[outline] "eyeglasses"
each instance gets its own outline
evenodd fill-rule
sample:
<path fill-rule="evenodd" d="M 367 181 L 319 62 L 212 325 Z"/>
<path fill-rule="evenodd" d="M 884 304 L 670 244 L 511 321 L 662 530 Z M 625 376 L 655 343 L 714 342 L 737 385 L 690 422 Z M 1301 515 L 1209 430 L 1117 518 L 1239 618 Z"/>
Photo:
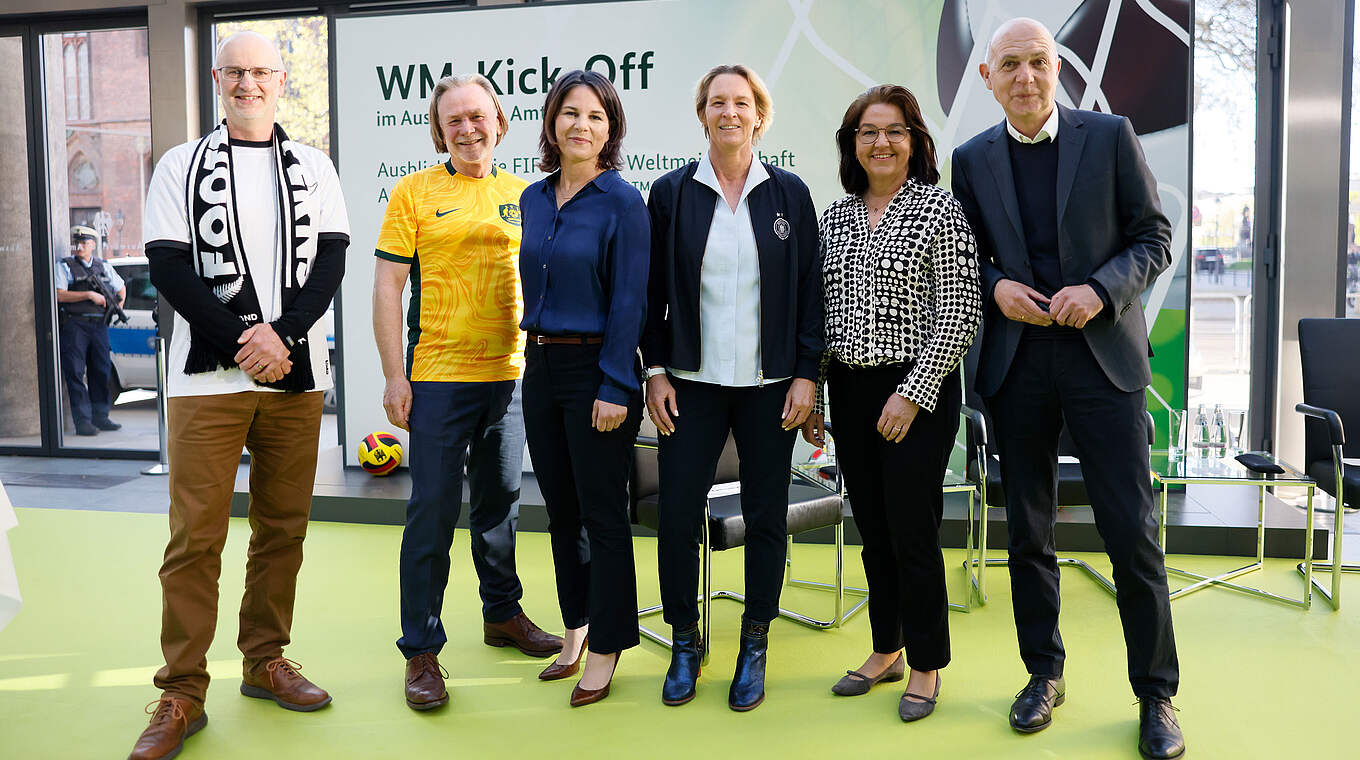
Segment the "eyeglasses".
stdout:
<path fill-rule="evenodd" d="M 265 82 L 270 81 L 275 73 L 283 72 L 285 70 L 262 67 L 245 68 L 233 66 L 225 66 L 216 69 L 226 81 L 237 82 L 243 79 L 247 71 L 256 82 Z"/>
<path fill-rule="evenodd" d="M 900 143 L 907 138 L 909 128 L 902 126 L 892 126 L 882 130 L 875 128 L 867 127 L 857 130 L 856 134 L 859 142 L 865 144 L 872 144 L 878 141 L 880 133 L 886 135 L 887 139 L 890 143 Z"/>

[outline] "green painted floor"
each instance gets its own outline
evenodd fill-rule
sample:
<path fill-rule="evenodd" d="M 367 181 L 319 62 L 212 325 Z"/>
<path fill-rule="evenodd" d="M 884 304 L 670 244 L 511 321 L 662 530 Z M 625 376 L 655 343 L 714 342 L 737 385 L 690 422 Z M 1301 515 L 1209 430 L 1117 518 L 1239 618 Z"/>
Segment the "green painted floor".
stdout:
<path fill-rule="evenodd" d="M 572 680 L 543 684 L 534 678 L 545 662 L 484 646 L 465 532 L 459 532 L 445 618 L 451 638 L 440 659 L 451 674 L 451 704 L 435 714 L 416 714 L 403 705 L 403 661 L 396 650 L 398 527 L 313 523 L 300 582 L 291 657 L 336 700 L 317 714 L 297 714 L 238 694 L 239 656 L 234 647 L 248 524 L 234 519 L 225 553 L 219 634 L 208 659 L 215 679 L 207 703 L 209 726 L 186 744 L 185 758 L 608 757 L 801 757 L 1136 758 L 1136 709 L 1126 683 L 1122 639 L 1113 600 L 1078 573 L 1065 569 L 1063 629 L 1068 651 L 1068 699 L 1049 730 L 1030 736 L 1015 735 L 1006 725 L 1005 711 L 1026 677 L 1017 657 L 1004 567 L 989 574 L 990 605 L 951 617 L 954 662 L 944 673 L 940 708 L 924 722 L 906 725 L 895 717 L 899 690 L 889 684 L 859 698 L 834 698 L 828 687 L 866 655 L 870 639 L 864 614 L 839 631 L 817 632 L 781 620 L 773 627 L 766 703 L 750 714 L 735 714 L 725 704 L 741 606 L 717 602 L 713 657 L 694 703 L 678 708 L 663 707 L 658 696 L 668 654 L 648 642 L 624 655 L 609 699 L 575 711 L 566 706 Z M 149 680 L 158 666 L 159 588 L 156 575 L 167 532 L 164 515 L 18 509 L 20 526 L 9 534 L 25 598 L 24 611 L 0 636 L 0 758 L 123 758 L 146 722 L 140 708 L 158 695 Z M 1173 602 L 1183 678 L 1178 704 L 1192 758 L 1360 757 L 1354 705 L 1360 678 L 1360 578 L 1350 578 L 1350 601 L 1339 614 L 1320 601 L 1309 612 L 1221 590 L 1207 590 Z M 526 533 L 520 536 L 519 559 L 529 615 L 560 632 L 546 535 Z M 1279 559 L 1249 579 L 1278 593 L 1297 593 L 1301 584 L 1290 563 Z M 637 540 L 642 603 L 656 600 L 654 542 Z M 831 574 L 832 547 L 812 546 L 799 551 L 800 575 Z M 830 597 L 814 591 L 789 590 L 784 605 L 829 615 Z M 714 582 L 736 588 L 740 582 L 740 551 L 719 555 Z M 1242 564 L 1237 558 L 1172 557 L 1191 569 L 1221 571 Z M 961 552 L 949 551 L 952 591 L 962 597 Z M 852 583 L 863 582 L 857 556 L 850 552 L 846 562 Z M 1103 557 L 1083 554 L 1098 567 L 1108 567 Z"/>

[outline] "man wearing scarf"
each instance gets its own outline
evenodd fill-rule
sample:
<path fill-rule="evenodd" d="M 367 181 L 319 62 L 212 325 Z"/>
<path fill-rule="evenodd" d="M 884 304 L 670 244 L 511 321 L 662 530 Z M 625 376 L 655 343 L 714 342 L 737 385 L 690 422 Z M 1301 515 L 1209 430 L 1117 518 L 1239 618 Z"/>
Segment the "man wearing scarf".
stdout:
<path fill-rule="evenodd" d="M 162 695 L 148 707 L 153 717 L 129 756 L 136 760 L 174 756 L 187 738 L 205 725 L 204 701 L 209 680 L 206 657 L 217 624 L 218 577 L 241 448 L 251 452 L 249 545 L 238 641 L 244 659 L 241 692 L 301 712 L 327 706 L 332 697 L 299 674 L 298 664 L 282 656 L 290 638 L 296 578 L 301 564 L 315 472 L 323 392 L 333 385 L 322 318 L 341 280 L 349 237 L 346 210 L 334 166 L 323 152 L 291 141 L 274 120 L 278 95 L 288 77 L 277 49 L 263 36 L 247 32 L 230 36 L 218 46 L 212 76 L 226 119 L 203 138 L 173 148 L 162 157 L 153 176 L 145 211 L 146 247 L 152 281 L 176 312 L 167 361 L 170 482 L 169 540 L 160 573 L 163 595 L 161 644 L 166 663 L 153 678 Z"/>

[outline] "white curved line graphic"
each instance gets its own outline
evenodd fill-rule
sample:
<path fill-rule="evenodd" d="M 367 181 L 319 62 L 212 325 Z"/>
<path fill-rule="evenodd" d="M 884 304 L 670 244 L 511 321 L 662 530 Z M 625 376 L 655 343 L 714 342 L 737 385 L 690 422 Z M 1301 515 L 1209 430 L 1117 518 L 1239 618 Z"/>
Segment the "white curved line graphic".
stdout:
<path fill-rule="evenodd" d="M 1103 79 L 1114 32 L 1117 26 L 1118 15 L 1122 5 L 1122 0 L 1111 0 L 1106 15 L 1092 65 L 1091 75 L 1086 89 L 1083 95 L 1081 108 L 1089 110 L 1095 102 L 1097 97 L 1104 94 L 1098 90 L 1098 86 Z M 1095 82 L 1097 87 L 1093 88 L 1089 82 Z"/>
<path fill-rule="evenodd" d="M 1074 52 L 1065 46 L 1059 45 L 1058 51 L 1066 66 L 1073 67 L 1086 84 L 1086 88 L 1081 102 L 1086 103 L 1088 98 L 1094 98 L 1094 104 L 1099 105 L 1104 112 L 1112 113 L 1107 97 L 1092 73 Z M 1081 106 L 1086 109 L 1090 106 Z"/>
<path fill-rule="evenodd" d="M 1189 46 L 1190 40 L 1188 32 L 1152 4 L 1151 0 L 1135 0 L 1136 4 L 1154 21 L 1168 30 L 1183 44 Z"/>

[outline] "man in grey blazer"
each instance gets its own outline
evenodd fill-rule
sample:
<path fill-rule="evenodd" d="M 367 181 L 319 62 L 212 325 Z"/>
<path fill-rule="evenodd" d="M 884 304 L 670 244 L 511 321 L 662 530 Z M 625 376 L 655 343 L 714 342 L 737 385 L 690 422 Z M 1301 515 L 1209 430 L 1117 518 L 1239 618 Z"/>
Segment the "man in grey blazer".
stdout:
<path fill-rule="evenodd" d="M 1184 754 L 1184 742 L 1170 702 L 1179 678 L 1163 554 L 1157 542 L 1146 438 L 1144 389 L 1150 382 L 1147 329 L 1139 296 L 1171 262 L 1169 221 L 1161 212 L 1155 183 L 1127 118 L 1060 107 L 1053 101 L 1061 65 L 1051 33 L 1036 21 L 1020 18 L 1006 22 L 995 32 L 980 72 L 1007 118 L 962 145 L 953 154 L 952 185 L 977 237 L 986 316 L 975 384 L 994 422 L 1007 506 L 1009 562 L 1020 654 L 1031 677 L 1011 708 L 1010 723 L 1017 732 L 1033 733 L 1049 726 L 1053 708 L 1065 701 L 1064 650 L 1058 629 L 1059 577 L 1053 542 L 1058 438 L 1064 421 L 1077 448 L 1096 521 L 1112 563 L 1133 691 L 1140 701 L 1140 752 L 1149 758 L 1176 758 Z"/>

